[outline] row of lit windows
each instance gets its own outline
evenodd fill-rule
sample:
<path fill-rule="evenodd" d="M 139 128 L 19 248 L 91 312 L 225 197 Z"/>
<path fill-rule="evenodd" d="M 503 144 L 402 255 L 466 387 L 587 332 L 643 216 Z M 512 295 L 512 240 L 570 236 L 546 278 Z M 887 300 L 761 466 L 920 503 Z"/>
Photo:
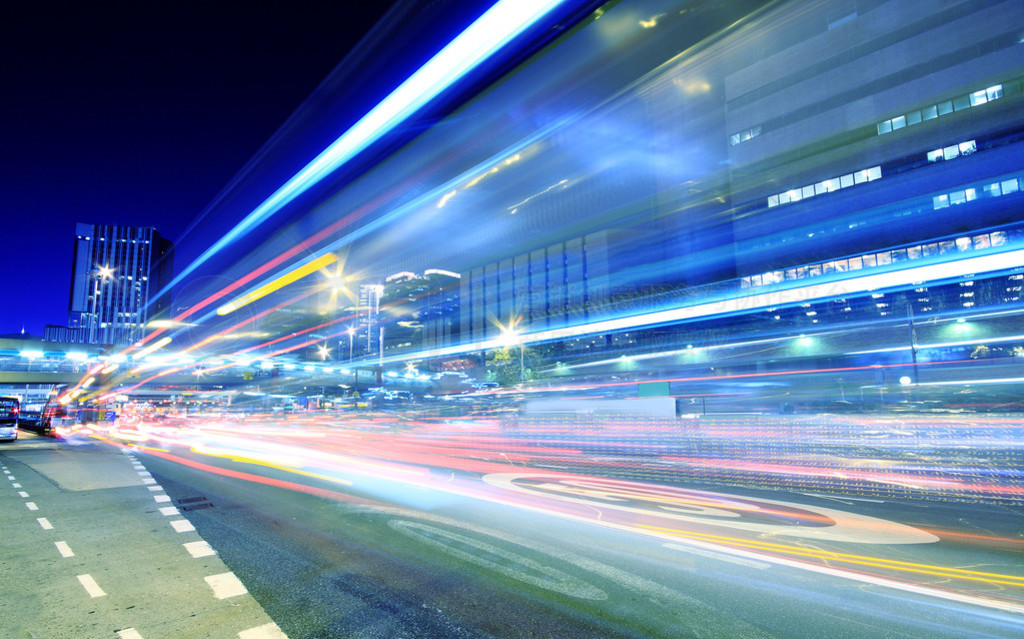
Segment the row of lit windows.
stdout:
<path fill-rule="evenodd" d="M 858 184 L 876 180 L 881 178 L 881 166 L 876 166 L 838 177 L 825 180 L 816 183 L 793 189 L 767 197 L 768 207 L 773 207 L 793 202 L 797 202 L 816 195 L 832 192 Z"/>
<path fill-rule="evenodd" d="M 760 124 L 756 126 L 746 130 L 730 135 L 730 145 L 734 146 L 738 144 L 749 140 L 760 135 L 762 128 Z"/>
<path fill-rule="evenodd" d="M 933 209 L 937 210 L 973 201 L 981 197 L 989 198 L 1019 192 L 1021 188 L 1021 179 L 1013 178 L 985 185 L 980 190 L 972 187 L 943 194 L 933 197 Z"/>
<path fill-rule="evenodd" d="M 973 154 L 977 149 L 976 140 L 970 140 L 968 141 L 933 150 L 927 153 L 927 158 L 929 162 L 936 162 L 942 160 L 950 160 L 959 157 Z"/>
<path fill-rule="evenodd" d="M 948 100 L 906 113 L 890 119 L 877 123 L 877 134 L 881 135 L 955 112 L 962 111 L 972 107 L 979 106 L 1003 97 L 1003 84 L 998 84 L 993 86 L 956 97 Z"/>
<path fill-rule="evenodd" d="M 1007 234 L 1003 231 L 981 234 L 880 252 L 872 254 L 840 259 L 814 264 L 773 271 L 741 278 L 741 288 L 747 288 L 767 285 L 842 272 L 864 269 L 955 252 L 963 252 L 1001 246 L 1007 243 Z"/>

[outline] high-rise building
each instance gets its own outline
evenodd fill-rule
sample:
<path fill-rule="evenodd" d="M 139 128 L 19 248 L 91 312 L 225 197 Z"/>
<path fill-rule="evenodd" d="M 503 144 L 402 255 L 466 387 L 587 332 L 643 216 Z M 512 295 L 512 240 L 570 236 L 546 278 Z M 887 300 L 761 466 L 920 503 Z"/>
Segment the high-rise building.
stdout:
<path fill-rule="evenodd" d="M 158 299 L 151 298 L 171 279 L 173 245 L 153 228 L 77 223 L 69 307 L 68 331 L 62 331 L 64 339 L 73 334 L 75 342 L 101 344 L 128 344 L 142 337 L 146 321 L 164 311 L 167 304 L 166 296 Z"/>

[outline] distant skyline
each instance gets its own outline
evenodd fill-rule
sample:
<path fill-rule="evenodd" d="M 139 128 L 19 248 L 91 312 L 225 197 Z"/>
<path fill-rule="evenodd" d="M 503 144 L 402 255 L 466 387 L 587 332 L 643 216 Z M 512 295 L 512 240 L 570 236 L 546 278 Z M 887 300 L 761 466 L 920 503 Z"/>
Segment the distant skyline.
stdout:
<path fill-rule="evenodd" d="M 175 243 L 189 224 L 390 7 L 393 1 L 380 3 L 303 2 L 246 4 L 233 2 L 134 3 L 112 2 L 26 4 L 5 10 L 0 33 L 0 47 L 5 61 L 4 100 L 0 102 L 0 203 L 4 242 L 0 263 L 5 288 L 0 311 L 0 335 L 24 331 L 39 336 L 45 325 L 66 323 L 75 222 L 153 227 Z"/>

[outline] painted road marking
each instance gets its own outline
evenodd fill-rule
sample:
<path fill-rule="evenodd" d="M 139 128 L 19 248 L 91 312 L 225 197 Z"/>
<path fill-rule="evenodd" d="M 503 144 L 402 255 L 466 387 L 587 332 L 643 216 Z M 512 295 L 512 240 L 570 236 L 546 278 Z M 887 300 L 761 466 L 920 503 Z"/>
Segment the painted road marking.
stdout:
<path fill-rule="evenodd" d="M 288 639 L 286 635 L 280 629 L 274 622 L 263 626 L 258 627 L 242 631 L 238 633 L 239 639 Z"/>
<path fill-rule="evenodd" d="M 166 495 L 162 494 L 160 495 L 154 495 L 154 500 L 159 503 L 170 502 L 171 498 Z"/>
<path fill-rule="evenodd" d="M 145 477 L 152 476 L 150 475 L 152 474 L 147 471 L 140 471 L 137 474 L 140 476 Z"/>
<path fill-rule="evenodd" d="M 238 578 L 231 572 L 205 577 L 205 580 L 213 591 L 215 598 L 219 599 L 223 599 L 246 594 L 248 591 Z"/>
<path fill-rule="evenodd" d="M 55 545 L 62 556 L 66 558 L 73 557 L 74 553 L 70 548 L 68 544 L 64 541 L 56 541 Z"/>
<path fill-rule="evenodd" d="M 9 475 L 8 478 L 8 480 L 13 481 L 15 480 L 15 477 L 13 475 Z"/>
<path fill-rule="evenodd" d="M 4 474 L 11 474 L 10 471 L 5 469 L 4 472 Z"/>
<path fill-rule="evenodd" d="M 183 545 L 193 558 L 198 558 L 217 554 L 215 550 L 205 541 L 200 541 L 184 543 Z"/>
<path fill-rule="evenodd" d="M 23 491 L 19 491 L 19 496 L 23 498 L 28 498 L 29 496 L 29 494 L 27 492 Z"/>
<path fill-rule="evenodd" d="M 178 515 L 179 513 L 176 507 L 162 507 L 158 509 L 160 513 L 165 516 Z"/>
<path fill-rule="evenodd" d="M 38 510 L 38 506 L 33 502 L 26 502 L 26 507 L 30 510 L 34 511 Z"/>
<path fill-rule="evenodd" d="M 417 539 L 421 542 L 464 561 L 531 585 L 577 598 L 598 601 L 609 598 L 606 592 L 574 576 L 539 562 L 526 556 L 485 541 L 419 522 L 395 519 L 387 522 L 392 529 Z M 520 544 L 520 548 L 531 548 Z"/>
<path fill-rule="evenodd" d="M 179 520 L 175 520 L 170 522 L 173 528 L 179 533 L 186 532 L 194 531 L 195 529 L 193 525 L 187 520 L 183 519 Z"/>
<path fill-rule="evenodd" d="M 38 518 L 37 520 L 41 527 L 45 530 L 52 530 L 54 529 L 53 525 L 49 522 L 47 518 Z"/>
<path fill-rule="evenodd" d="M 156 483 L 156 480 L 151 477 L 144 477 L 142 480 L 143 484 L 152 484 Z"/>
<path fill-rule="evenodd" d="M 161 491 L 163 490 L 162 486 L 158 485 L 153 485 L 155 486 L 148 486 L 148 490 L 156 492 L 157 491 Z"/>
<path fill-rule="evenodd" d="M 137 631 L 133 628 L 128 628 L 117 632 L 118 637 L 121 639 L 142 639 L 142 635 Z"/>
<path fill-rule="evenodd" d="M 13 486 L 11 487 L 16 488 L 22 488 L 21 484 L 19 483 L 15 483 L 11 485 Z"/>
<path fill-rule="evenodd" d="M 104 596 L 106 596 L 106 594 L 99 586 L 93 578 L 87 574 L 77 576 L 77 578 L 89 595 L 93 598 Z"/>

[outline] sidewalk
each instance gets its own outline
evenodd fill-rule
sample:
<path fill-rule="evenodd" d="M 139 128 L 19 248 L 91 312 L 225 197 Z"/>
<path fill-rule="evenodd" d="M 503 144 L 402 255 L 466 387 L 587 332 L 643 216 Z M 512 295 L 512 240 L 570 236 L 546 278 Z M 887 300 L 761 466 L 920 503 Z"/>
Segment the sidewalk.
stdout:
<path fill-rule="evenodd" d="M 0 585 L 0 635 L 6 639 L 188 639 L 281 639 L 284 635 L 210 547 L 132 453 L 96 440 L 57 441 L 26 435 L 16 443 L 0 446 Z"/>

